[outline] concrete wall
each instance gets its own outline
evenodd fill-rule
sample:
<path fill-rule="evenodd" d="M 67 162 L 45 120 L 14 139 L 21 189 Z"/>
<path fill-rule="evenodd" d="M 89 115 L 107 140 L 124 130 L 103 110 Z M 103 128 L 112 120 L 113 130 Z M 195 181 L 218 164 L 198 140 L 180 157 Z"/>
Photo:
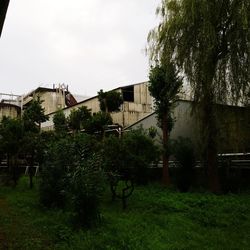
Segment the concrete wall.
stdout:
<path fill-rule="evenodd" d="M 42 106 L 45 110 L 45 114 L 49 114 L 65 107 L 65 97 L 64 93 L 60 92 L 42 92 L 40 93 L 36 93 L 34 97 L 40 96 L 40 100 L 42 100 L 43 101 Z"/>
<path fill-rule="evenodd" d="M 222 153 L 241 152 L 250 152 L 250 108 L 228 106 L 224 105 L 216 105 L 218 124 L 218 135 L 217 139 L 218 143 L 218 151 Z M 200 137 L 201 132 L 200 131 L 199 121 L 196 114 L 192 114 L 192 102 L 188 101 L 179 101 L 177 106 L 174 108 L 174 112 L 175 122 L 173 129 L 170 134 L 170 139 L 176 139 L 180 136 L 190 138 L 193 142 L 195 146 L 197 151 L 202 147 L 202 141 Z M 154 126 L 157 130 L 157 136 L 156 141 L 161 142 L 162 134 L 161 130 L 157 124 L 157 118 L 155 113 L 150 115 L 131 126 L 127 129 L 136 129 L 141 127 L 147 129 Z"/>
<path fill-rule="evenodd" d="M 0 103 L 0 122 L 4 116 L 12 118 L 17 118 L 20 114 L 20 107 L 10 104 L 2 103 Z"/>
<path fill-rule="evenodd" d="M 150 93 L 148 89 L 148 82 L 144 82 L 139 84 L 134 85 L 134 101 L 132 102 L 124 101 L 124 102 L 121 108 L 121 112 L 116 113 L 112 114 L 112 116 L 114 123 L 117 123 L 125 127 L 129 126 L 129 125 L 133 124 L 144 117 L 152 113 L 153 109 L 152 108 L 152 103 L 153 98 L 150 95 Z M 122 93 L 123 89 L 123 88 L 119 89 Z"/>
<path fill-rule="evenodd" d="M 87 100 L 78 104 L 77 104 L 72 107 L 67 107 L 69 108 L 64 109 L 64 112 L 67 118 L 68 114 L 69 115 L 72 110 L 77 109 L 80 107 L 85 106 L 89 109 L 91 109 L 91 112 L 92 114 L 100 111 L 98 98 L 96 97 L 88 99 Z"/>
<path fill-rule="evenodd" d="M 23 102 L 23 106 L 28 105 L 29 102 L 34 99 L 37 99 L 39 95 L 41 102 L 42 100 L 42 106 L 45 110 L 45 113 L 46 115 L 54 112 L 58 110 L 66 107 L 65 100 L 65 93 L 61 90 L 55 91 L 57 90 L 43 90 L 43 88 L 40 92 L 39 90 L 32 93 L 32 94 L 25 97 L 24 96 Z"/>
<path fill-rule="evenodd" d="M 188 137 L 195 141 L 196 139 L 197 141 L 196 134 L 198 124 L 195 119 L 191 115 L 191 107 L 190 102 L 184 101 L 179 101 L 175 108 L 174 109 L 173 114 L 175 121 L 175 123 L 170 135 L 171 139 L 176 139 L 180 136 L 184 137 Z M 149 129 L 150 127 L 154 127 L 157 129 L 158 137 L 160 138 L 162 137 L 162 133 L 161 129 L 158 125 L 157 117 L 155 113 L 152 113 L 152 114 L 139 121 L 133 125 L 127 128 L 128 129 L 136 129 L 142 127 L 145 129 Z"/>

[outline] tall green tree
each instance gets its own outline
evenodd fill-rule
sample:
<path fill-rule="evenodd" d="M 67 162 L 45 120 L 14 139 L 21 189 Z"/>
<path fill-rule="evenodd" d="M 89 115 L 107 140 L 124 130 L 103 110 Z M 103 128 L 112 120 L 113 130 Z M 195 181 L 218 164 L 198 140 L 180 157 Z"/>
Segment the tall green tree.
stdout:
<path fill-rule="evenodd" d="M 67 120 L 63 111 L 64 110 L 60 110 L 56 112 L 53 117 L 53 120 L 55 132 L 60 133 L 58 134 L 62 133 L 65 133 L 67 130 Z"/>
<path fill-rule="evenodd" d="M 29 166 L 28 171 L 29 177 L 29 181 L 30 181 L 29 185 L 32 190 L 33 186 L 33 176 L 34 178 L 36 168 L 35 165 L 40 165 L 44 156 L 45 142 L 42 138 L 41 133 L 27 130 L 25 130 L 22 142 L 21 151 L 20 150 L 21 155 L 25 157 L 27 166 Z"/>
<path fill-rule="evenodd" d="M 23 139 L 22 154 L 24 154 L 29 168 L 30 187 L 31 189 L 33 186 L 33 177 L 35 173 L 34 164 L 39 162 L 40 157 L 42 157 L 43 149 L 43 145 L 41 142 L 40 132 L 41 130 L 41 123 L 47 121 L 49 116 L 45 115 L 45 110 L 42 106 L 42 100 L 41 102 L 39 95 L 37 99 L 33 99 L 29 106 L 24 110 L 22 117 L 23 122 L 25 131 Z"/>
<path fill-rule="evenodd" d="M 149 86 L 149 90 L 151 94 L 155 100 L 155 110 L 157 115 L 158 121 L 163 133 L 163 174 L 162 178 L 165 185 L 170 185 L 170 180 L 168 164 L 168 156 L 169 158 L 168 149 L 168 140 L 170 132 L 173 126 L 172 110 L 178 97 L 179 92 L 180 94 L 182 83 L 182 79 L 178 76 L 178 72 L 177 72 L 173 63 L 165 60 L 161 62 L 161 65 L 157 64 L 153 67 L 151 67 L 149 78 L 150 85 Z"/>
<path fill-rule="evenodd" d="M 161 19 L 159 25 L 154 29 L 150 31 L 148 38 L 149 43 L 148 48 L 148 52 L 153 60 L 168 56 L 174 61 L 185 74 L 193 92 L 194 100 L 197 104 L 201 119 L 204 148 L 204 156 L 208 171 L 208 182 L 211 191 L 217 192 L 220 188 L 216 161 L 217 155 L 217 141 L 216 143 L 217 132 L 215 110 L 215 103 L 231 101 L 237 103 L 241 97 L 245 97 L 245 91 L 249 89 L 250 79 L 250 0 L 245 0 L 162 0 L 157 12 Z"/>

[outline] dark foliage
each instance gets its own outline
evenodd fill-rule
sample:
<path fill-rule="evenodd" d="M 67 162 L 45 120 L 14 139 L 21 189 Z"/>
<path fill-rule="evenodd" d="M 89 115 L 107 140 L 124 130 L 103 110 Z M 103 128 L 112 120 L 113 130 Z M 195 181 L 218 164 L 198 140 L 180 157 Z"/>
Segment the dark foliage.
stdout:
<path fill-rule="evenodd" d="M 123 208 L 126 208 L 127 204 L 127 200 L 129 196 L 133 193 L 134 187 L 134 182 L 137 182 L 139 184 L 146 184 L 148 181 L 148 169 L 151 163 L 157 159 L 159 155 L 158 148 L 154 144 L 152 138 L 147 135 L 146 132 L 141 129 L 135 130 L 125 133 L 121 138 L 119 138 L 113 135 L 104 139 L 102 157 L 102 164 L 104 169 L 107 173 L 113 200 L 116 198 L 122 199 Z"/>
<path fill-rule="evenodd" d="M 157 159 L 159 155 L 158 148 L 155 146 L 153 141 L 142 129 L 136 130 L 125 133 L 121 139 L 117 137 L 113 136 L 104 139 L 104 145 L 103 160 L 104 168 L 108 171 L 116 172 L 123 176 L 129 175 L 136 179 L 140 183 L 146 183 L 148 179 L 147 170 L 151 163 Z"/>
<path fill-rule="evenodd" d="M 64 138 L 56 136 L 51 142 L 47 149 L 46 158 L 42 167 L 40 187 L 40 202 L 47 207 L 65 207 L 66 203 L 71 204 L 71 206 L 74 218 L 74 224 L 77 226 L 84 226 L 89 227 L 93 225 L 99 217 L 99 208 L 101 191 L 103 190 L 103 175 L 100 166 L 100 158 L 94 153 L 99 151 L 99 144 L 95 137 L 87 134 L 76 133 L 72 136 L 68 135 Z"/>
<path fill-rule="evenodd" d="M 67 178 L 67 174 L 69 173 L 71 165 L 74 161 L 74 153 L 73 146 L 71 142 L 69 137 L 68 137 L 53 141 L 48 147 L 44 163 L 41 167 L 40 185 L 39 187 L 40 201 L 44 206 L 49 207 L 64 207 L 65 203 L 66 196 L 67 182 L 68 182 Z"/>
<path fill-rule="evenodd" d="M 41 123 L 47 121 L 49 116 L 45 115 L 45 109 L 41 106 L 42 102 L 39 97 L 35 100 L 35 99 L 31 101 L 30 105 L 26 108 L 23 114 L 23 118 L 25 129 L 31 131 L 36 132 L 40 130 Z"/>
<path fill-rule="evenodd" d="M 93 115 L 89 120 L 87 125 L 86 126 L 86 132 L 90 134 L 97 134 L 102 135 L 104 134 L 104 130 L 105 126 L 113 124 L 112 118 L 111 117 L 109 113 L 106 113 L 101 111 L 94 114 Z"/>
<path fill-rule="evenodd" d="M 61 110 L 60 110 L 56 112 L 53 117 L 54 129 L 56 133 L 63 133 L 67 132 L 67 120 L 63 111 Z"/>
<path fill-rule="evenodd" d="M 73 130 L 74 131 L 84 130 L 89 122 L 89 121 L 91 118 L 91 110 L 84 106 L 79 108 L 75 110 L 72 110 L 68 118 L 68 124 L 69 128 Z"/>
<path fill-rule="evenodd" d="M 123 102 L 123 99 L 121 93 L 116 91 L 103 92 L 103 90 L 100 90 L 98 93 L 98 98 L 100 106 L 101 111 L 108 113 L 109 112 L 115 112 L 120 110 L 120 107 Z"/>
<path fill-rule="evenodd" d="M 7 163 L 9 175 L 15 187 L 17 185 L 18 177 L 19 179 L 18 162 L 18 157 L 22 148 L 23 141 L 24 135 L 24 127 L 21 119 L 15 119 L 4 117 L 0 125 L 0 145 L 1 151 L 3 156 L 7 157 Z"/>
<path fill-rule="evenodd" d="M 194 174 L 193 169 L 196 163 L 195 156 L 194 148 L 191 141 L 187 138 L 180 137 L 172 143 L 172 151 L 174 155 L 176 160 L 178 161 L 177 182 L 177 186 L 181 192 L 187 192 L 189 189 L 191 185 Z"/>
<path fill-rule="evenodd" d="M 73 223 L 77 226 L 81 226 L 90 227 L 96 224 L 100 217 L 100 199 L 103 192 L 104 182 L 104 176 L 100 168 L 101 164 L 101 158 L 93 154 L 84 159 L 72 172 L 70 176 L 70 194 L 73 211 L 74 217 Z"/>

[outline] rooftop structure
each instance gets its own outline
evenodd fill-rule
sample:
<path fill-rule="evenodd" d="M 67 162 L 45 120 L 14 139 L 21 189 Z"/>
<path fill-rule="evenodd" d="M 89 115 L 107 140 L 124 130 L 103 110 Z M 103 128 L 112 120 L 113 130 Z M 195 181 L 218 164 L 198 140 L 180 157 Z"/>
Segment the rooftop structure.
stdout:
<path fill-rule="evenodd" d="M 37 99 L 39 97 L 42 102 L 42 106 L 45 110 L 45 114 L 49 114 L 54 112 L 60 109 L 63 109 L 77 104 L 77 102 L 73 95 L 69 92 L 68 87 L 68 85 L 60 84 L 58 85 L 53 85 L 53 88 L 42 87 L 38 87 L 38 88 L 30 92 L 22 97 L 22 102 L 24 110 L 29 104 L 30 104 L 33 99 Z"/>

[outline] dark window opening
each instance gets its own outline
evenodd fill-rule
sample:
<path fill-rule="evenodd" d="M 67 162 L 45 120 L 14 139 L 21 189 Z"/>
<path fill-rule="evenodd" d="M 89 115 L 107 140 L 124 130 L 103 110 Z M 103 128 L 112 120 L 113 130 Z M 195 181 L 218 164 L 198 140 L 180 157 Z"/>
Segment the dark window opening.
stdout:
<path fill-rule="evenodd" d="M 126 87 L 122 88 L 122 90 L 123 100 L 129 102 L 134 102 L 134 86 L 128 86 L 130 87 Z"/>

